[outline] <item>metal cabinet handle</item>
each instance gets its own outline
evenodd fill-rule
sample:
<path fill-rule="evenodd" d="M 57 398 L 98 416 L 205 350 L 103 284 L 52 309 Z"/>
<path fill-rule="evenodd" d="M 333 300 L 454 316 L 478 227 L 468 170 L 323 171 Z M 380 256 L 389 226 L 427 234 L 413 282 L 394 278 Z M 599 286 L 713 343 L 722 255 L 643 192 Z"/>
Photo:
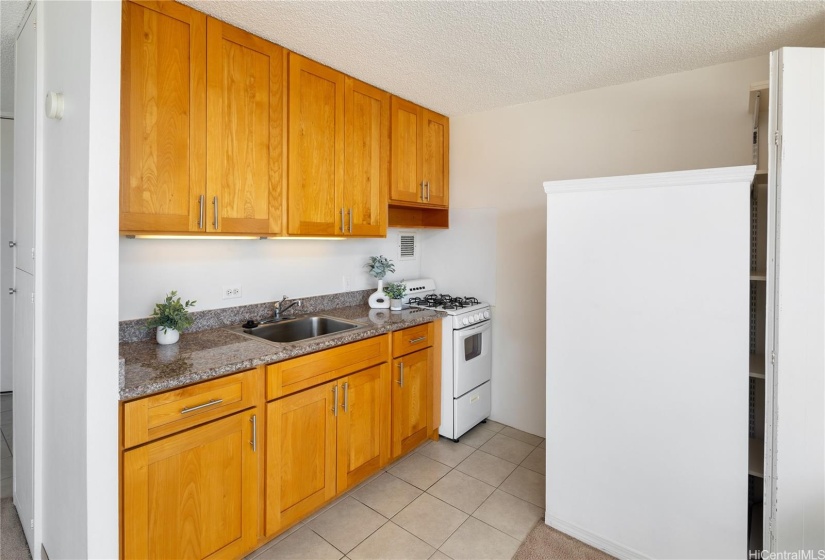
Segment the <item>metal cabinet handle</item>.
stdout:
<path fill-rule="evenodd" d="M 430 202 L 430 182 L 428 181 L 426 181 L 426 201 L 429 202 Z"/>
<path fill-rule="evenodd" d="M 250 442 L 253 452 L 257 452 L 257 419 L 256 415 L 252 415 L 250 421 L 252 424 L 252 439 Z"/>
<path fill-rule="evenodd" d="M 415 344 L 426 340 L 427 337 L 426 336 L 422 336 L 414 339 L 410 339 L 409 342 L 409 344 Z"/>
<path fill-rule="evenodd" d="M 203 229 L 204 225 L 204 221 L 205 211 L 204 207 L 205 203 L 205 195 L 199 195 L 199 210 L 198 225 L 198 229 Z"/>
<path fill-rule="evenodd" d="M 424 201 L 426 200 L 425 195 L 425 181 L 422 180 L 421 183 L 421 200 Z"/>
<path fill-rule="evenodd" d="M 343 408 L 344 412 L 349 412 L 348 397 L 348 382 L 344 382 L 343 385 L 344 394 L 343 397 Z"/>
<path fill-rule="evenodd" d="M 348 230 L 350 234 L 352 233 L 353 221 L 352 212 L 352 208 L 348 209 L 349 226 Z"/>
<path fill-rule="evenodd" d="M 398 380 L 397 383 L 399 383 L 400 387 L 403 388 L 404 384 L 404 366 L 403 362 L 399 362 L 400 375 Z"/>
<path fill-rule="evenodd" d="M 334 416 L 337 417 L 338 413 L 338 405 L 337 407 L 338 401 L 338 387 L 337 383 L 332 387 L 333 395 L 333 404 L 332 411 Z"/>
<path fill-rule="evenodd" d="M 208 402 L 203 404 L 192 407 L 186 408 L 181 409 L 181 414 L 185 414 L 201 409 L 212 406 L 222 403 L 222 399 L 213 399 Z"/>
<path fill-rule="evenodd" d="M 218 196 L 214 196 L 213 198 L 214 214 L 214 219 L 213 224 L 216 231 L 218 230 Z"/>
<path fill-rule="evenodd" d="M 345 233 L 344 213 L 344 209 L 343 206 L 340 210 L 340 230 L 342 234 Z"/>

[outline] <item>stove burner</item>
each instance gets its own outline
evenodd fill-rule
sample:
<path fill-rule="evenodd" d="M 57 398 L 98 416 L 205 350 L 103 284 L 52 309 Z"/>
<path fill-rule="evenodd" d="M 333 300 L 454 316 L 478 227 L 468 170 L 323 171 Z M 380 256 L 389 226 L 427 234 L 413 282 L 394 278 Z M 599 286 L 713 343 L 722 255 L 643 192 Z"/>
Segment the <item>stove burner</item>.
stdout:
<path fill-rule="evenodd" d="M 477 305 L 480 303 L 478 299 L 474 297 L 466 297 L 464 298 L 466 306 L 467 305 Z"/>
<path fill-rule="evenodd" d="M 444 303 L 442 307 L 445 310 L 452 310 L 457 308 L 456 305 L 453 304 L 449 302 L 445 303 Z"/>
<path fill-rule="evenodd" d="M 410 305 L 414 305 L 421 304 L 423 300 L 419 297 L 411 297 L 408 301 L 409 306 Z"/>

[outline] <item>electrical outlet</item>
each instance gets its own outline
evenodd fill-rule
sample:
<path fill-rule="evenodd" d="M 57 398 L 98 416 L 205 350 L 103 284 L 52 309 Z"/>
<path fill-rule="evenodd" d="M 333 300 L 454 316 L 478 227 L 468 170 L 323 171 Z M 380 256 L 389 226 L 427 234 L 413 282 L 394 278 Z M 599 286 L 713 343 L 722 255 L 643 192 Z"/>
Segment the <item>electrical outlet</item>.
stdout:
<path fill-rule="evenodd" d="M 223 288 L 222 293 L 223 294 L 222 298 L 227 299 L 242 298 L 242 292 L 241 285 L 233 285 L 231 286 L 227 286 Z"/>

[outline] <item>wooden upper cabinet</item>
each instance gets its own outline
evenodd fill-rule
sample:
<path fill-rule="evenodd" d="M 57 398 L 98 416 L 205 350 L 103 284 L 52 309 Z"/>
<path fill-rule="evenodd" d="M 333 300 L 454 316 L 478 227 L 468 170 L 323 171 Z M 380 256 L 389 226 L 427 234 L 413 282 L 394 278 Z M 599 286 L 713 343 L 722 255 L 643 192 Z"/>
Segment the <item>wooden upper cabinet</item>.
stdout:
<path fill-rule="evenodd" d="M 361 236 L 385 236 L 387 225 L 387 193 L 389 184 L 390 162 L 390 95 L 386 92 L 347 76 L 345 83 L 345 175 L 343 194 L 344 221 L 339 229 L 346 235 Z"/>
<path fill-rule="evenodd" d="M 286 51 L 281 47 L 213 18 L 207 18 L 207 182 L 205 212 L 206 232 L 243 233 L 280 233 L 282 224 L 282 197 L 285 174 L 285 79 Z"/>
<path fill-rule="evenodd" d="M 422 177 L 425 183 L 426 203 L 437 206 L 447 206 L 449 198 L 449 120 L 444 116 L 423 108 L 422 113 Z"/>
<path fill-rule="evenodd" d="M 392 96 L 392 175 L 389 199 L 390 203 L 412 204 L 426 206 L 447 207 L 449 199 L 449 121 L 447 117 L 430 111 L 403 99 Z"/>
<path fill-rule="evenodd" d="M 122 4 L 121 166 L 120 193 L 120 230 L 135 232 L 177 232 L 198 231 L 200 195 L 204 192 L 206 125 L 205 59 L 206 55 L 206 16 L 175 2 L 127 1 Z"/>
<path fill-rule="evenodd" d="M 258 457 L 251 442 L 254 436 L 254 410 L 250 410 L 123 452 L 123 558 L 128 559 L 212 559 L 240 557 L 254 547 L 257 537 L 258 481 Z"/>
<path fill-rule="evenodd" d="M 335 235 L 343 232 L 341 213 L 344 206 L 342 198 L 344 178 L 344 127 L 345 77 L 342 73 L 293 53 L 289 53 L 289 87 L 288 188 L 288 233 L 295 235 Z"/>

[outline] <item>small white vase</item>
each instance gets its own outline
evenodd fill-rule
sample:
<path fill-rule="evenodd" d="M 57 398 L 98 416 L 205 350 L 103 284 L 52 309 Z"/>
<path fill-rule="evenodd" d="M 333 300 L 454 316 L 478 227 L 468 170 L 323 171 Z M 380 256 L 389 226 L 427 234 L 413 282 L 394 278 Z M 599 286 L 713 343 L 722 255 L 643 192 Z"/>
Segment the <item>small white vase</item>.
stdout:
<path fill-rule="evenodd" d="M 161 345 L 167 345 L 177 343 L 180 337 L 180 333 L 178 330 L 170 328 L 166 328 L 164 333 L 164 327 L 157 327 L 156 337 L 157 343 Z"/>
<path fill-rule="evenodd" d="M 390 307 L 390 298 L 384 293 L 383 288 L 383 280 L 378 280 L 378 290 L 374 293 L 370 295 L 368 302 L 370 307 L 374 309 L 385 309 Z"/>
<path fill-rule="evenodd" d="M 389 300 L 391 301 L 390 309 L 394 311 L 398 311 L 402 310 L 403 306 L 402 303 L 402 299 L 398 298 L 400 299 L 393 299 Z"/>

